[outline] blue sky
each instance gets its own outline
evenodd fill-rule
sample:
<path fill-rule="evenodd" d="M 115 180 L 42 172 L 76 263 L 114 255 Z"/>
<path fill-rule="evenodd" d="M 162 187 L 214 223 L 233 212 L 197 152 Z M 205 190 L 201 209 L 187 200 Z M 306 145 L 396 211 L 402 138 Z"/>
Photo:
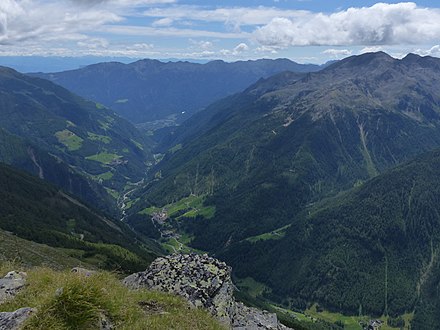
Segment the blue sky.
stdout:
<path fill-rule="evenodd" d="M 88 56 L 200 60 L 221 59 L 228 61 L 285 57 L 303 63 L 319 63 L 365 52 L 383 50 L 396 57 L 405 56 L 409 51 L 423 55 L 440 56 L 440 5 L 438 1 L 416 1 L 412 2 L 390 1 L 380 3 L 376 1 L 280 0 L 207 1 L 191 0 L 0 0 L 0 56 L 62 56 L 73 57 Z"/>

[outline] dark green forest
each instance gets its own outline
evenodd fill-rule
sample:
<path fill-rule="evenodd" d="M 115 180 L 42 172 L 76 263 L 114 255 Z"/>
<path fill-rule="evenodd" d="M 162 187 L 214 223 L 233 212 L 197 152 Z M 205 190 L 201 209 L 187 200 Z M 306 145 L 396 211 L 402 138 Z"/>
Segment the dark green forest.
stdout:
<path fill-rule="evenodd" d="M 136 235 L 123 224 L 115 222 L 92 208 L 39 179 L 15 170 L 0 163 L 0 228 L 13 233 L 22 238 L 60 248 L 70 249 L 74 256 L 103 268 L 125 272 L 132 272 L 142 270 L 155 256 L 150 247 L 143 245 L 140 239 L 136 244 Z"/>

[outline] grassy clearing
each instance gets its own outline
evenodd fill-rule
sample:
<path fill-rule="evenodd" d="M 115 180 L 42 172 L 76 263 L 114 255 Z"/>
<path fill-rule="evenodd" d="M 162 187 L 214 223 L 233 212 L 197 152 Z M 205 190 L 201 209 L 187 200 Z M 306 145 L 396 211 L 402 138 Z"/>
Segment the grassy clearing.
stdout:
<path fill-rule="evenodd" d="M 91 176 L 95 181 L 99 181 L 104 180 L 104 181 L 111 180 L 113 177 L 113 172 L 109 171 L 98 175 Z"/>
<path fill-rule="evenodd" d="M 119 192 L 113 189 L 106 187 L 105 188 L 108 194 L 109 193 L 114 199 L 118 199 L 120 196 Z"/>
<path fill-rule="evenodd" d="M 138 330 L 145 329 L 223 329 L 206 311 L 198 309 L 189 309 L 187 303 L 178 297 L 161 293 L 142 290 L 131 291 L 124 287 L 115 275 L 107 272 L 100 272 L 88 277 L 65 271 L 57 272 L 47 268 L 35 268 L 28 271 L 27 286 L 12 300 L 0 306 L 0 311 L 12 311 L 22 307 L 33 307 L 38 310 L 24 325 L 24 330 L 31 329 L 93 329 L 98 328 L 99 319 L 104 316 L 112 322 L 116 329 Z M 11 268 L 0 267 L 3 276 Z"/>
<path fill-rule="evenodd" d="M 14 260 L 28 266 L 39 266 L 44 265 L 49 267 L 61 269 L 66 268 L 71 268 L 85 263 L 67 253 L 64 249 L 59 248 L 55 248 L 23 239 L 2 230 L 0 230 L 0 263 L 5 263 L 5 260 Z"/>
<path fill-rule="evenodd" d="M 110 129 L 112 126 L 114 119 L 110 117 L 106 117 L 107 121 L 98 120 L 98 122 L 100 126 L 100 128 L 106 131 Z"/>
<path fill-rule="evenodd" d="M 272 231 L 271 232 L 247 238 L 246 241 L 248 241 L 254 243 L 258 241 L 273 240 L 278 240 L 284 237 L 287 229 L 292 225 L 287 225 L 285 226 L 280 228 Z"/>
<path fill-rule="evenodd" d="M 69 130 L 65 129 L 66 130 L 56 132 L 55 135 L 59 142 L 67 147 L 69 151 L 74 151 L 80 149 L 82 145 L 83 139 L 75 134 Z"/>
<path fill-rule="evenodd" d="M 247 277 L 242 279 L 238 279 L 235 281 L 238 288 L 245 290 L 251 297 L 256 298 L 262 296 L 263 292 L 267 291 L 271 291 L 267 286 L 257 281 L 250 277 Z"/>
<path fill-rule="evenodd" d="M 187 245 L 191 242 L 192 238 L 186 234 L 183 234 L 179 239 L 173 238 L 168 239 L 160 244 L 163 248 L 165 250 L 169 253 L 177 253 L 175 252 L 184 253 L 206 253 L 206 251 L 204 251 L 192 248 Z"/>
<path fill-rule="evenodd" d="M 139 149 L 142 150 L 144 150 L 143 145 L 138 142 L 132 139 L 129 140 Z"/>
<path fill-rule="evenodd" d="M 99 162 L 103 164 L 109 164 L 113 161 L 122 157 L 116 154 L 106 152 L 102 152 L 91 156 L 87 156 L 86 159 Z"/>
<path fill-rule="evenodd" d="M 318 312 L 316 303 L 313 306 L 304 312 L 305 316 L 310 318 L 320 319 L 328 322 L 333 323 L 337 321 L 342 321 L 344 324 L 344 329 L 349 330 L 360 330 L 359 322 L 363 321 L 363 322 L 367 323 L 373 317 L 363 316 L 348 316 L 338 313 L 333 313 L 325 311 Z M 405 325 L 404 329 L 410 329 L 410 323 L 413 317 L 413 313 L 403 314 L 402 318 L 405 320 Z M 384 323 L 380 330 L 395 330 L 400 328 L 394 328 L 387 325 L 388 316 L 381 316 L 383 317 L 373 319 L 379 319 L 385 322 Z"/>
<path fill-rule="evenodd" d="M 141 199 L 139 198 L 137 198 L 133 200 L 129 200 L 126 205 L 125 209 L 129 209 Z"/>
<path fill-rule="evenodd" d="M 109 144 L 112 140 L 109 136 L 107 136 L 96 134 L 91 132 L 87 132 L 89 139 L 93 141 L 99 141 L 105 144 Z"/>
<path fill-rule="evenodd" d="M 174 153 L 181 149 L 182 149 L 182 144 L 178 144 L 174 146 L 168 150 L 170 153 Z"/>
<path fill-rule="evenodd" d="M 182 199 L 177 202 L 168 204 L 162 207 L 167 210 L 169 217 L 177 217 L 177 219 L 184 217 L 191 218 L 195 217 L 199 215 L 204 217 L 208 219 L 213 217 L 215 213 L 215 206 L 204 206 L 203 203 L 205 196 L 196 196 L 192 195 Z M 140 214 L 144 214 L 151 215 L 155 212 L 158 212 L 162 210 L 162 208 L 154 207 L 149 207 L 141 211 Z"/>

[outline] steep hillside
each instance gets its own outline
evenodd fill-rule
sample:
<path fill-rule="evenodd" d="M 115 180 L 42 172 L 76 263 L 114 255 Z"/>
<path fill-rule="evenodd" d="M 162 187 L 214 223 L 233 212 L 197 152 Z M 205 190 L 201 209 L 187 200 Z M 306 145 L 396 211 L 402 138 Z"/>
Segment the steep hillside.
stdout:
<path fill-rule="evenodd" d="M 128 182 L 137 182 L 143 178 L 146 166 L 150 160 L 145 138 L 129 123 L 102 106 L 86 101 L 62 88 L 46 80 L 26 76 L 7 68 L 0 68 L 0 75 L 0 127 L 8 132 L 28 141 L 34 146 L 51 154 L 70 167 L 71 171 L 81 174 L 86 180 L 92 180 L 106 187 L 108 191 L 114 195 L 121 191 Z M 50 176 L 51 169 L 55 166 L 49 167 L 44 164 L 38 164 L 38 157 L 32 154 L 32 148 L 27 150 L 30 157 L 39 169 L 41 177 Z M 8 163 L 14 164 L 15 151 L 10 148 Z M 68 184 L 64 183 L 65 190 L 71 190 Z M 8 146 L 2 146 L 4 154 Z"/>
<path fill-rule="evenodd" d="M 117 269 L 124 271 L 140 270 L 156 255 L 145 247 L 132 232 L 122 223 L 113 221 L 68 195 L 39 179 L 0 164 L 0 205 L 0 229 L 7 231 L 27 240 L 65 249 L 65 253 L 73 257 L 104 268 Z"/>
<path fill-rule="evenodd" d="M 221 255 L 237 269 L 237 275 L 241 277 L 251 277 L 272 287 L 272 299 L 279 299 L 295 306 L 317 302 L 326 308 L 356 315 L 360 313 L 379 315 L 397 315 L 412 311 L 416 305 L 415 323 L 419 325 L 416 329 L 428 329 L 422 325 L 434 322 L 430 329 L 438 328 L 439 297 L 437 291 L 439 273 L 440 223 L 440 151 L 437 149 L 383 174 L 342 196 L 311 207 L 284 229 L 282 234 L 244 240 L 229 247 Z"/>
<path fill-rule="evenodd" d="M 92 65 L 76 70 L 47 74 L 38 74 L 38 76 L 51 80 L 88 99 L 96 101 L 114 109 L 123 117 L 135 123 L 142 123 L 157 120 L 171 119 L 179 122 L 217 100 L 242 90 L 259 79 L 284 71 L 307 72 L 320 70 L 321 66 L 313 65 L 302 65 L 286 59 L 270 60 L 244 61 L 229 63 L 221 61 L 215 61 L 204 64 L 185 62 L 163 62 L 147 59 L 128 64 L 124 64 L 115 62 Z"/>
<path fill-rule="evenodd" d="M 104 187 L 95 180 L 88 179 L 59 158 L 40 148 L 36 145 L 20 137 L 11 134 L 0 128 L 0 162 L 11 165 L 13 167 L 30 173 L 55 185 L 76 196 L 82 200 L 87 201 L 100 209 L 113 214 L 116 207 L 116 200 L 108 194 Z"/>

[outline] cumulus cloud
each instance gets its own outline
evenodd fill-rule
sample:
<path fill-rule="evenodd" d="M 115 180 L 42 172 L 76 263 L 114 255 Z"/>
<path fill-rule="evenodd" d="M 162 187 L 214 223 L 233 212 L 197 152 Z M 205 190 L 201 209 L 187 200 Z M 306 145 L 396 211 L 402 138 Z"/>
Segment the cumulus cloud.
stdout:
<path fill-rule="evenodd" d="M 428 49 L 418 49 L 413 52 L 415 53 L 424 56 L 431 56 L 440 57 L 440 45 L 435 45 Z"/>
<path fill-rule="evenodd" d="M 276 54 L 278 53 L 277 48 L 278 47 L 263 46 L 259 46 L 261 47 L 257 47 L 256 50 L 257 52 L 264 53 Z"/>
<path fill-rule="evenodd" d="M 322 52 L 322 53 L 328 55 L 329 55 L 335 58 L 339 58 L 347 56 L 350 56 L 352 53 L 352 51 L 347 49 L 327 49 Z"/>
<path fill-rule="evenodd" d="M 213 43 L 209 41 L 201 40 L 199 41 L 191 39 L 189 41 L 191 45 L 195 48 L 205 50 L 209 50 L 213 48 Z"/>
<path fill-rule="evenodd" d="M 370 7 L 353 8 L 330 14 L 306 12 L 294 18 L 287 18 L 283 16 L 273 18 L 270 23 L 258 28 L 254 34 L 257 41 L 262 45 L 283 47 L 296 46 L 324 45 L 331 46 L 358 45 L 385 45 L 408 44 L 419 44 L 440 38 L 440 9 L 420 8 L 412 2 L 394 4 L 378 3 Z"/>
<path fill-rule="evenodd" d="M 220 54 L 224 56 L 238 56 L 248 51 L 249 50 L 249 46 L 245 43 L 240 43 L 232 50 L 224 49 L 220 50 Z"/>
<path fill-rule="evenodd" d="M 248 45 L 244 43 L 242 43 L 238 44 L 234 49 L 233 52 L 235 52 L 237 54 L 244 52 L 248 50 L 249 50 L 249 46 Z"/>
<path fill-rule="evenodd" d="M 62 1 L 2 0 L 0 6 L 0 44 L 6 45 L 31 40 L 45 41 L 50 40 L 65 40 L 81 38 L 81 33 L 85 31 L 90 31 L 97 27 L 107 23 L 120 22 L 123 18 L 110 11 L 103 9 L 78 10 L 75 5 Z"/>

